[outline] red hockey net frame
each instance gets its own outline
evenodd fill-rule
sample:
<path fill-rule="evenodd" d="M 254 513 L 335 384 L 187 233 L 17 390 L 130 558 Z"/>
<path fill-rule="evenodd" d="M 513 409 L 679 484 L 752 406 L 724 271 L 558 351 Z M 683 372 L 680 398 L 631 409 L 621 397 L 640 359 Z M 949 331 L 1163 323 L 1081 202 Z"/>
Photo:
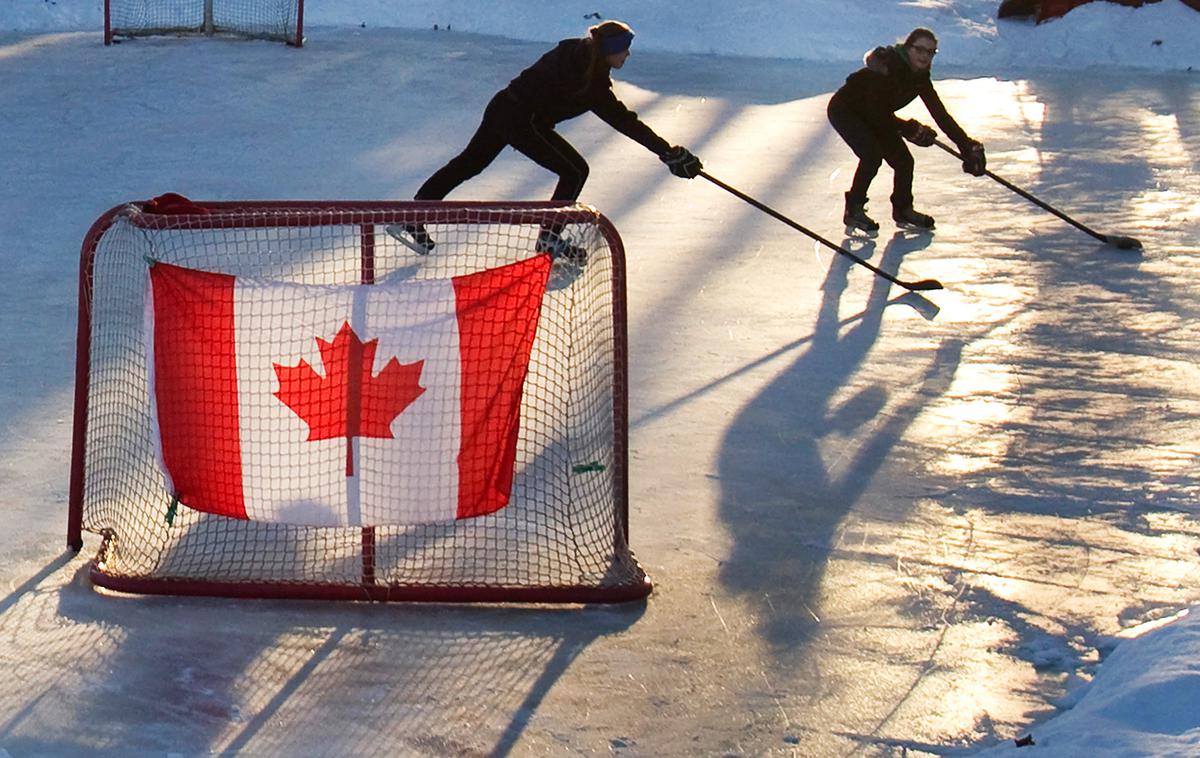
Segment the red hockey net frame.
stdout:
<path fill-rule="evenodd" d="M 98 218 L 81 247 L 75 406 L 67 540 L 70 548 L 81 550 L 85 531 L 101 536 L 89 573 L 95 586 L 128 593 L 392 601 L 579 603 L 627 601 L 646 597 L 652 585 L 628 547 L 627 357 L 624 248 L 612 223 L 590 206 L 551 203 L 250 201 L 198 202 L 208 213 L 147 213 L 142 202 L 119 205 Z M 520 438 L 511 503 L 496 514 L 444 524 L 412 526 L 318 527 L 251 522 L 180 509 L 178 518 L 163 519 L 171 499 L 156 461 L 144 329 L 147 259 L 235 275 L 320 284 L 371 284 L 379 277 L 449 278 L 532 256 L 539 231 L 551 227 L 590 251 L 585 267 L 552 270 L 522 398 Z M 439 245 L 431 255 L 419 257 L 384 232 L 387 225 L 425 223 Z"/>
<path fill-rule="evenodd" d="M 132 37 L 158 35 L 174 35 L 231 36 L 282 41 L 293 47 L 303 47 L 304 0 L 104 0 L 104 45 L 111 45 L 117 37 Z"/>

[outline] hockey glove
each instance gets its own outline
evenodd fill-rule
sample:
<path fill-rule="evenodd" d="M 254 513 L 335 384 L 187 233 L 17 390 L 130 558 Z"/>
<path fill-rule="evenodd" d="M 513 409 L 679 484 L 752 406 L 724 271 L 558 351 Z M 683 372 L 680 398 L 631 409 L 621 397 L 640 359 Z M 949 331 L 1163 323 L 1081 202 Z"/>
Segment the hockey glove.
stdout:
<path fill-rule="evenodd" d="M 901 135 L 907 140 L 920 147 L 928 147 L 934 144 L 937 134 L 932 128 L 912 119 L 905 121 L 900 121 L 899 128 Z"/>
<path fill-rule="evenodd" d="M 682 146 L 675 146 L 659 157 L 667 166 L 672 174 L 678 177 L 691 179 L 697 176 L 703 168 L 701 160 Z"/>
<path fill-rule="evenodd" d="M 962 168 L 964 172 L 976 176 L 981 176 L 985 174 L 986 170 L 986 158 L 983 144 L 973 140 L 971 140 L 958 146 L 963 159 Z"/>

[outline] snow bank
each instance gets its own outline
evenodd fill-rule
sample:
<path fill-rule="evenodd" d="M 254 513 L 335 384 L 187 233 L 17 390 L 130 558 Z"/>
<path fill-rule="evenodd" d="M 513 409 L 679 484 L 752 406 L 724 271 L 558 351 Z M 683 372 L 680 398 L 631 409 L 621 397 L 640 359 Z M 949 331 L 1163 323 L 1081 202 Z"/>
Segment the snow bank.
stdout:
<path fill-rule="evenodd" d="M 309 2 L 304 15 L 310 44 L 319 44 L 321 26 L 438 28 L 543 42 L 578 35 L 600 16 L 625 19 L 638 31 L 638 48 L 688 53 L 830 61 L 856 60 L 866 48 L 901 37 L 916 25 L 932 28 L 942 40 L 938 63 L 977 67 L 1047 67 L 1075 69 L 1109 65 L 1163 70 L 1200 71 L 1200 13 L 1175 0 L 1135 8 L 1099 2 L 1075 9 L 1065 17 L 1039 25 L 1023 20 L 996 20 L 997 0 L 807 0 L 803 2 L 702 0 L 680 3 L 663 0 L 611 0 L 601 6 L 590 0 L 436 0 L 338 0 L 334 2 Z M 8 0 L 0 5 L 0 30 L 26 32 L 100 30 L 103 22 L 102 0 Z"/>

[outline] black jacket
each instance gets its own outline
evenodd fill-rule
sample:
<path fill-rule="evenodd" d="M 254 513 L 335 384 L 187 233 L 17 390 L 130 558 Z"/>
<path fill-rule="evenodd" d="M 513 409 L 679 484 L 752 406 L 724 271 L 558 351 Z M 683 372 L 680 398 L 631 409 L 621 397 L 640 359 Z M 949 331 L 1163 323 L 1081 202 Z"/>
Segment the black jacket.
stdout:
<path fill-rule="evenodd" d="M 902 45 L 877 48 L 869 55 L 887 67 L 886 74 L 865 67 L 850 75 L 843 86 L 835 93 L 830 103 L 831 109 L 849 109 L 878 129 L 898 130 L 900 121 L 894 114 L 919 96 L 940 130 L 960 148 L 971 140 L 948 112 L 934 89 L 929 71 L 916 71 L 910 66 Z"/>
<path fill-rule="evenodd" d="M 614 95 L 610 75 L 611 67 L 601 58 L 596 61 L 589 78 L 588 72 L 593 49 L 586 39 L 565 39 L 510 82 L 506 90 L 517 103 L 529 109 L 539 121 L 551 127 L 590 110 L 615 129 L 661 157 L 671 146 L 643 122 Z"/>

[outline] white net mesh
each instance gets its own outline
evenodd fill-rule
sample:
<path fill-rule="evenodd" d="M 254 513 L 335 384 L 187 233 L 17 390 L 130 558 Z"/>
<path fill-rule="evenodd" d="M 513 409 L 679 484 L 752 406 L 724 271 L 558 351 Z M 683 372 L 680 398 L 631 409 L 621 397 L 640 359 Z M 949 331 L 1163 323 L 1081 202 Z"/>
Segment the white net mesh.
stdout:
<path fill-rule="evenodd" d="M 225 34 L 255 38 L 276 39 L 296 45 L 301 43 L 299 23 L 302 14 L 303 0 L 111 0 L 108 6 L 108 26 L 111 36 L 135 36 L 161 34 Z"/>
<path fill-rule="evenodd" d="M 78 369 L 87 382 L 86 409 L 77 408 L 77 424 L 86 422 L 85 444 L 75 454 L 83 476 L 75 508 L 82 528 L 105 536 L 93 573 L 99 583 L 145 591 L 195 591 L 260 595 L 565 600 L 625 599 L 644 595 L 649 584 L 627 548 L 625 435 L 623 258 L 616 232 L 593 210 L 578 205 L 565 208 L 471 204 L 358 204 L 351 205 L 215 204 L 208 215 L 151 215 L 132 205 L 103 223 L 83 251 L 92 258 L 81 307 L 90 324 L 89 361 Z M 589 252 L 585 266 L 554 263 L 533 342 L 521 403 L 512 494 L 508 506 L 492 515 L 417 526 L 317 527 L 244 521 L 176 505 L 156 458 L 157 432 L 146 353 L 146 272 L 151 260 L 198 270 L 302 284 L 343 285 L 389 280 L 439 280 L 487 270 L 534 256 L 538 234 L 551 227 Z M 384 232 L 385 225 L 422 222 L 437 243 L 432 254 L 419 256 Z M 279 309 L 281 325 L 306 317 Z"/>

